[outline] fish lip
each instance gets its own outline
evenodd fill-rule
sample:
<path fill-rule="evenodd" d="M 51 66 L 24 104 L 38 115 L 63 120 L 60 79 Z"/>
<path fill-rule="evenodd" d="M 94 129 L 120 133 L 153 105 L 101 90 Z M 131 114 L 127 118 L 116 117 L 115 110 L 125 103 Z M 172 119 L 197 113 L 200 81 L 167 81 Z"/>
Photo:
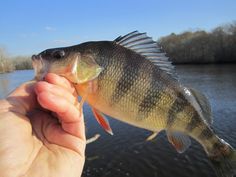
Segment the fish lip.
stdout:
<path fill-rule="evenodd" d="M 47 72 L 47 69 L 46 64 L 41 56 L 42 55 L 34 55 L 30 58 L 32 59 L 32 63 L 35 74 L 35 79 L 38 80 L 43 80 Z"/>
<path fill-rule="evenodd" d="M 33 60 L 31 61 L 37 60 L 38 56 L 39 55 L 32 55 L 31 59 Z"/>

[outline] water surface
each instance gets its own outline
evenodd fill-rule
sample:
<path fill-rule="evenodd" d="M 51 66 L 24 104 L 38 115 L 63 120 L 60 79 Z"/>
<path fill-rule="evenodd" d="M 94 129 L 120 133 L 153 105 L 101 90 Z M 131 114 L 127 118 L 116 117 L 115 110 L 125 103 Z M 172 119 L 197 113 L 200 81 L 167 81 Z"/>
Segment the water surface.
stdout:
<path fill-rule="evenodd" d="M 89 107 L 85 106 L 86 131 L 87 137 L 91 137 L 98 133 L 102 136 L 95 142 L 87 146 L 86 153 L 86 161 L 83 174 L 84 177 L 90 176 L 103 177 L 121 177 L 125 176 L 140 177 L 203 177 L 215 177 L 212 167 L 205 153 L 200 145 L 196 141 L 192 140 L 192 144 L 188 150 L 182 154 L 178 154 L 172 146 L 168 142 L 165 133 L 161 132 L 152 142 L 145 142 L 145 140 L 151 133 L 151 132 L 122 123 L 113 119 L 109 119 L 114 133 L 114 137 L 106 134 L 95 121 Z M 203 92 L 209 99 L 212 106 L 214 120 L 213 127 L 217 134 L 228 142 L 234 147 L 236 147 L 236 65 L 201 65 L 193 66 L 189 65 L 181 66 L 181 65 L 176 68 L 182 82 L 190 87 L 193 87 Z M 33 77 L 33 71 L 17 71 L 13 73 L 0 74 L 0 98 L 4 97 L 12 90 L 22 82 L 29 80 Z"/>

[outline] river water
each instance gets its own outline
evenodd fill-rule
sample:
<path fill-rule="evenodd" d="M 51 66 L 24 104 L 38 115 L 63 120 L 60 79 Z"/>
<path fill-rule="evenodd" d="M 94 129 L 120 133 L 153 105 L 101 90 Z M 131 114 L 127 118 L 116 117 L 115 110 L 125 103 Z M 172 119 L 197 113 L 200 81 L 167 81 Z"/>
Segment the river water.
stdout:
<path fill-rule="evenodd" d="M 101 137 L 97 141 L 88 145 L 86 151 L 86 161 L 83 174 L 84 177 L 90 176 L 99 177 L 121 177 L 125 176 L 140 177 L 203 177 L 216 177 L 211 165 L 202 147 L 196 141 L 192 140 L 192 144 L 188 150 L 182 154 L 178 154 L 172 146 L 168 142 L 164 132 L 160 132 L 158 136 L 151 142 L 144 141 L 151 133 L 151 132 L 122 123 L 113 119 L 109 119 L 114 135 L 111 136 L 104 132 L 96 122 L 87 104 L 84 109 L 86 124 L 86 133 L 88 138 L 100 133 Z M 214 120 L 213 125 L 215 132 L 222 138 L 236 148 L 236 65 L 180 65 L 176 67 L 181 82 L 190 87 L 193 87 L 203 92 L 209 98 L 212 108 Z M 0 74 L 0 98 L 4 97 L 22 82 L 29 80 L 33 78 L 33 70 L 26 71 L 17 71 L 12 73 Z"/>

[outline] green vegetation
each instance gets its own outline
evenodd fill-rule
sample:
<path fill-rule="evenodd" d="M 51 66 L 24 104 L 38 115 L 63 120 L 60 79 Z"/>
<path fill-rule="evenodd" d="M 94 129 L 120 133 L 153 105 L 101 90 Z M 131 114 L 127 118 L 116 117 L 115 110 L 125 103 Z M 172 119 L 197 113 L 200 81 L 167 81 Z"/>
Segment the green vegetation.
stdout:
<path fill-rule="evenodd" d="M 32 66 L 30 57 L 26 56 L 9 57 L 6 52 L 3 48 L 0 48 L 0 73 L 11 72 L 15 70 L 21 70 L 28 69 L 32 69 Z"/>
<path fill-rule="evenodd" d="M 10 61 L 7 57 L 6 53 L 4 49 L 0 48 L 0 73 L 9 72 L 10 72 L 14 70 L 14 66 L 13 65 L 11 61 L 10 63 Z"/>
<path fill-rule="evenodd" d="M 236 62 L 236 22 L 226 25 L 220 26 L 216 28 L 210 32 L 208 32 L 201 30 L 193 32 L 189 31 L 177 35 L 173 33 L 165 37 L 159 38 L 158 42 L 163 49 L 172 60 L 174 64 L 193 63 L 219 63 Z"/>
<path fill-rule="evenodd" d="M 27 56 L 19 56 L 12 58 L 12 62 L 14 66 L 15 70 L 20 70 L 33 69 L 31 59 L 31 57 Z"/>

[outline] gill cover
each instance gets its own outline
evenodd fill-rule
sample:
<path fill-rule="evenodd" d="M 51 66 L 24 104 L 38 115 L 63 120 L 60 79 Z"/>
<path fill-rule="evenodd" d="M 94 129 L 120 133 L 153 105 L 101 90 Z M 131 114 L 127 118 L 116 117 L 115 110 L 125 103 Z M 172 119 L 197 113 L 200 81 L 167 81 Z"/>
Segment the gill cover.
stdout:
<path fill-rule="evenodd" d="M 71 73 L 68 75 L 70 80 L 75 83 L 79 84 L 87 82 L 92 80 L 98 77 L 101 72 L 102 72 L 103 68 L 97 64 L 93 57 L 90 55 L 82 55 L 79 53 L 75 53 L 77 54 L 74 54 L 72 63 L 71 68 Z"/>

